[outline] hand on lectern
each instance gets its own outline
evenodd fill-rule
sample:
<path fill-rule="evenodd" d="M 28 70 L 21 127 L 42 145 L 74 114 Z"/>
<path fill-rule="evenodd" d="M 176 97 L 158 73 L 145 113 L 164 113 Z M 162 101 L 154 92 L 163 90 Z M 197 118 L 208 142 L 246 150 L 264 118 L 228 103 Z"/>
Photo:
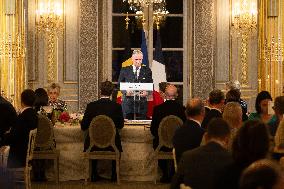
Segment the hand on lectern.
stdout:
<path fill-rule="evenodd" d="M 146 97 L 148 95 L 147 91 L 140 91 L 140 96 L 142 97 Z"/>
<path fill-rule="evenodd" d="M 126 96 L 133 96 L 134 94 L 134 92 L 130 90 L 129 90 L 127 91 L 126 92 Z"/>

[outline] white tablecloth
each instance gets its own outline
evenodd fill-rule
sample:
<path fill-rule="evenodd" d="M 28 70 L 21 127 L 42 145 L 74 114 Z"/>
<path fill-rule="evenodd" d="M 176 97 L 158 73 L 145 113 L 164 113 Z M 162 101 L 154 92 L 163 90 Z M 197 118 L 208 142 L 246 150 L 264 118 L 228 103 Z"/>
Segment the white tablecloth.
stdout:
<path fill-rule="evenodd" d="M 121 135 L 123 151 L 121 155 L 121 159 L 120 174 L 122 180 L 137 181 L 148 181 L 153 180 L 153 172 L 154 168 L 152 158 L 153 149 L 152 146 L 152 137 L 149 129 L 142 126 L 131 126 L 127 125 L 122 129 L 120 133 Z M 88 170 L 87 161 L 82 159 L 83 145 L 84 137 L 84 133 L 79 126 L 66 126 L 64 127 L 55 127 L 54 132 L 56 140 L 56 148 L 60 150 L 59 171 L 59 177 L 60 181 L 75 180 L 80 180 L 85 178 L 85 174 L 88 174 Z"/>
<path fill-rule="evenodd" d="M 81 130 L 79 126 L 66 126 L 64 127 L 56 127 L 55 126 L 54 131 L 56 142 L 56 147 L 59 151 L 60 149 L 59 168 L 59 177 L 60 181 L 77 180 L 84 179 L 86 174 L 88 170 L 87 161 L 82 159 L 83 146 L 84 136 L 84 132 L 82 131 Z"/>

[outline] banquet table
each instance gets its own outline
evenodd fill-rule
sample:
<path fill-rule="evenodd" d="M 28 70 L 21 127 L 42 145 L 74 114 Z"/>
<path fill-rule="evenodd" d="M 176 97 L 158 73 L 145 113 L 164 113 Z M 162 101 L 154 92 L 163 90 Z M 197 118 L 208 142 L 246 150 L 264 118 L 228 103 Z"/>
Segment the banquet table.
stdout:
<path fill-rule="evenodd" d="M 149 122 L 143 124 L 139 123 L 140 124 L 130 123 L 126 123 L 124 128 L 120 130 L 120 132 L 122 143 L 123 151 L 121 154 L 121 161 L 120 170 L 121 180 L 134 181 L 148 181 L 153 180 L 153 174 L 154 170 L 153 159 L 152 136 L 149 129 L 145 126 L 149 125 Z M 85 178 L 85 176 L 88 172 L 87 160 L 84 160 L 82 155 L 83 149 L 84 138 L 85 132 L 81 131 L 79 125 L 72 126 L 63 126 L 55 126 L 54 131 L 56 142 L 56 148 L 60 150 L 59 167 L 59 181 L 80 180 Z M 98 167 L 108 167 L 110 170 L 110 163 L 106 163 L 102 162 Z M 52 170 L 47 170 L 51 175 Z M 105 170 L 101 170 L 103 175 Z"/>
<path fill-rule="evenodd" d="M 54 128 L 54 133 L 56 141 L 56 147 L 59 151 L 60 149 L 59 166 L 59 180 L 61 181 L 76 180 L 80 180 L 85 178 L 85 174 L 86 174 L 88 170 L 87 161 L 83 159 L 82 153 L 83 151 L 84 132 L 80 129 L 79 125 L 73 126 L 60 126 L 56 125 Z"/>

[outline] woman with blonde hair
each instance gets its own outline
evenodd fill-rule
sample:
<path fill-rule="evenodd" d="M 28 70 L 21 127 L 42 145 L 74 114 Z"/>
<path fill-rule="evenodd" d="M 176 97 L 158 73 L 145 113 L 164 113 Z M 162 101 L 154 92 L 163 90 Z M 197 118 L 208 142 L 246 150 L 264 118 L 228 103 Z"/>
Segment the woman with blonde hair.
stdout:
<path fill-rule="evenodd" d="M 48 90 L 49 101 L 49 105 L 53 107 L 53 109 L 55 109 L 63 111 L 67 111 L 67 105 L 65 101 L 58 99 L 58 98 L 60 94 L 60 88 L 59 84 L 55 83 L 53 83 L 48 87 L 47 92 Z"/>

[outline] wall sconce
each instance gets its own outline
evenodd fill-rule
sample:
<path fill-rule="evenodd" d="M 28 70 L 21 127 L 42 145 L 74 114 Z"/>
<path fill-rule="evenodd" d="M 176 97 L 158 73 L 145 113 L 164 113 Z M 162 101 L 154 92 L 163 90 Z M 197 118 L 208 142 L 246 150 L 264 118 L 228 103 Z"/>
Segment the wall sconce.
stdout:
<path fill-rule="evenodd" d="M 57 61 L 55 61 L 55 57 L 57 58 L 58 39 L 58 35 L 62 33 L 64 29 L 63 18 L 62 0 L 41 0 L 37 3 L 38 7 L 36 11 L 36 17 L 37 31 L 45 36 L 48 46 L 47 51 L 48 49 L 48 59 L 47 78 L 48 82 L 52 82 L 57 81 Z"/>
<path fill-rule="evenodd" d="M 233 7 L 232 8 L 232 22 L 233 30 L 235 30 L 237 34 L 241 37 L 241 70 L 242 68 L 241 82 L 242 86 L 248 86 L 248 41 L 250 34 L 252 37 L 255 33 L 257 25 L 257 13 L 256 4 L 254 0 L 238 0 L 240 1 L 235 2 Z"/>

